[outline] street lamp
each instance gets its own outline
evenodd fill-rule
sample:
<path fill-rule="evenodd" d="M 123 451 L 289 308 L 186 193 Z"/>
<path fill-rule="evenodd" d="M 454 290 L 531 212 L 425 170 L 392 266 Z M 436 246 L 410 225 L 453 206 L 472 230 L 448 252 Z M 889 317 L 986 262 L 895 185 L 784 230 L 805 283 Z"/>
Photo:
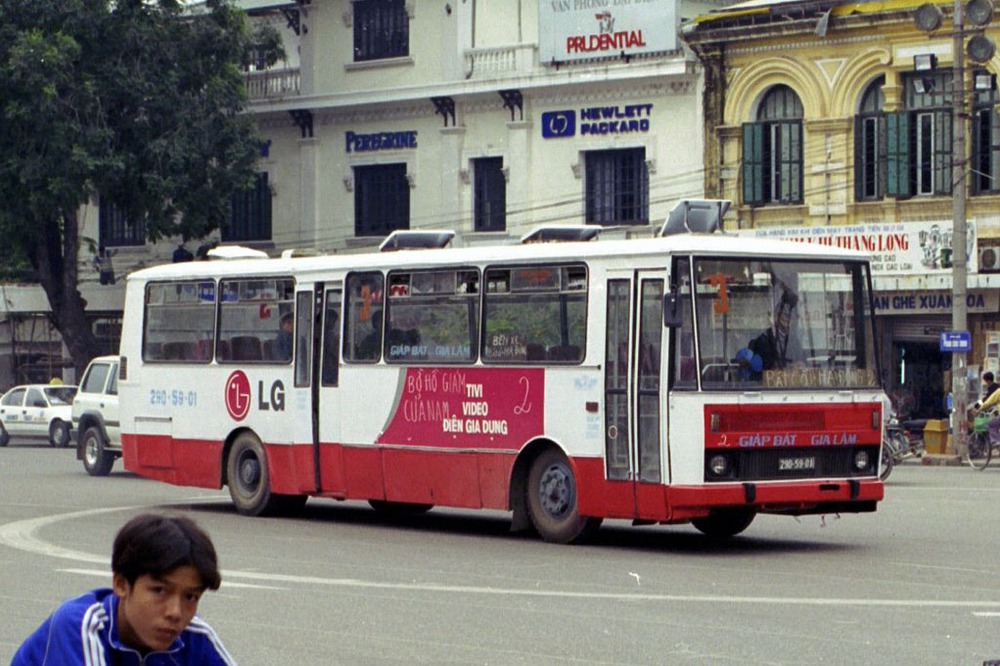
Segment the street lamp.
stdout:
<path fill-rule="evenodd" d="M 991 20 L 993 11 L 991 0 L 970 0 L 964 8 L 960 0 L 954 0 L 953 21 L 953 60 L 952 93 L 953 132 L 952 163 L 953 228 L 952 233 L 952 331 L 967 332 L 967 278 L 968 274 L 966 200 L 967 193 L 966 164 L 966 104 L 964 87 L 965 69 L 965 37 L 963 13 L 967 11 L 970 22 L 977 27 L 985 26 Z M 954 452 L 964 457 L 967 451 L 966 443 L 968 398 L 967 359 L 965 351 L 952 352 L 952 391 L 954 403 L 953 442 Z M 996 50 L 992 41 L 981 33 L 972 37 L 968 44 L 970 60 L 979 63 L 987 62 Z M 940 25 L 941 11 L 934 5 L 929 3 L 917 9 L 914 17 L 917 27 L 928 33 Z"/>

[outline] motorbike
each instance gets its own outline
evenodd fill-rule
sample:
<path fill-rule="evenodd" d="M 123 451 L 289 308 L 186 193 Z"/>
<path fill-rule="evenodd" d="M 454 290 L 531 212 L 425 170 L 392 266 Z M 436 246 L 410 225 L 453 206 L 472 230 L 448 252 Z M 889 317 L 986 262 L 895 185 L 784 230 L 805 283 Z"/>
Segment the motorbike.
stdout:
<path fill-rule="evenodd" d="M 890 413 L 885 425 L 881 457 L 881 468 L 880 477 L 883 481 L 887 479 L 891 473 L 894 465 L 913 457 L 921 457 L 925 451 L 925 444 L 923 436 L 923 429 L 926 424 L 926 420 L 920 419 L 900 420 L 895 414 Z"/>

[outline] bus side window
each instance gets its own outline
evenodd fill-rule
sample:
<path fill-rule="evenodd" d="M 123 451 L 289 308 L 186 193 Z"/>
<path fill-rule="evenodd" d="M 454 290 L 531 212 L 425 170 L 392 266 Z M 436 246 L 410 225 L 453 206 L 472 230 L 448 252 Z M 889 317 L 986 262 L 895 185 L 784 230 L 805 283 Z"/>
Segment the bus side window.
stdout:
<path fill-rule="evenodd" d="M 294 297 L 295 281 L 289 277 L 262 277 L 248 276 L 222 280 L 219 287 L 222 295 L 218 318 L 218 333 L 220 340 L 217 352 L 217 360 L 230 363 L 253 362 L 266 362 L 287 365 L 291 360 L 291 331 L 286 330 L 284 322 L 291 321 L 294 315 Z M 275 341 L 282 332 L 287 337 L 282 348 L 275 347 Z"/>
<path fill-rule="evenodd" d="M 214 336 L 215 286 L 213 282 L 180 281 L 149 283 L 146 288 L 143 318 L 143 358 L 147 361 L 162 361 L 196 363 L 207 363 L 210 359 Z"/>
<path fill-rule="evenodd" d="M 486 363 L 508 363 L 512 362 L 569 364 L 583 362 L 583 351 L 586 347 L 587 267 L 577 264 L 565 265 L 536 265 L 510 268 L 500 267 L 488 269 L 485 275 L 486 292 L 483 312 L 484 346 L 482 358 Z"/>
<path fill-rule="evenodd" d="M 388 297 L 385 310 L 385 359 L 387 363 L 468 363 L 474 360 L 478 351 L 475 342 L 478 338 L 479 274 L 474 268 L 444 269 L 390 272 L 388 276 Z"/>
<path fill-rule="evenodd" d="M 363 362 L 378 362 L 382 348 L 383 296 L 383 275 L 377 272 L 353 273 L 347 277 L 347 320 L 344 333 L 347 338 L 344 346 L 346 359 L 350 361 Z"/>

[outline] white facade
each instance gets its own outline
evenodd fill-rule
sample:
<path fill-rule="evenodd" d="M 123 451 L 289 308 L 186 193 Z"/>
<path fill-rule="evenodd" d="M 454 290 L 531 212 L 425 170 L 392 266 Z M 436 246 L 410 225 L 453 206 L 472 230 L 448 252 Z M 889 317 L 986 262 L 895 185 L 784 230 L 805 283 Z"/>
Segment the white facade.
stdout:
<path fill-rule="evenodd" d="M 501 158 L 506 186 L 506 233 L 517 237 L 537 223 L 585 221 L 586 154 L 591 151 L 643 148 L 648 176 L 648 223 L 657 227 L 677 199 L 703 195 L 702 83 L 694 59 L 680 50 L 652 52 L 635 45 L 675 43 L 651 38 L 660 30 L 676 31 L 676 0 L 652 0 L 642 3 L 586 3 L 607 6 L 603 10 L 584 12 L 598 33 L 598 14 L 611 14 L 613 24 L 630 27 L 619 51 L 613 35 L 588 59 L 556 63 L 539 61 L 539 33 L 563 18 L 550 7 L 565 4 L 569 14 L 578 3 L 537 3 L 448 0 L 406 1 L 409 42 L 406 56 L 354 61 L 356 3 L 349 0 L 314 0 L 308 4 L 243 2 L 256 21 L 269 21 L 283 32 L 289 58 L 277 67 L 249 74 L 250 108 L 269 144 L 259 170 L 267 172 L 272 194 L 273 248 L 312 247 L 328 253 L 378 241 L 355 232 L 355 168 L 368 165 L 405 164 L 410 191 L 409 228 L 449 228 L 467 236 L 474 231 L 474 160 L 481 157 Z M 557 136 L 567 116 L 575 118 L 575 133 Z"/>
<path fill-rule="evenodd" d="M 384 235 L 357 234 L 355 210 L 356 168 L 384 164 L 405 164 L 409 195 L 409 229 L 452 229 L 461 234 L 455 244 L 514 240 L 541 222 L 585 223 L 587 183 L 586 156 L 594 151 L 640 149 L 649 184 L 640 224 L 630 220 L 627 229 L 643 235 L 659 227 L 676 200 L 704 195 L 703 82 L 696 58 L 680 49 L 659 50 L 679 43 L 661 32 L 676 33 L 678 21 L 704 12 L 715 3 L 674 0 L 559 0 L 542 4 L 524 0 L 405 0 L 409 43 L 403 56 L 355 61 L 355 15 L 363 0 L 240 0 L 253 21 L 269 23 L 282 33 L 287 56 L 275 67 L 247 72 L 248 112 L 254 115 L 265 141 L 258 170 L 267 174 L 271 211 L 269 236 L 237 241 L 275 255 L 293 247 L 336 253 L 379 244 Z M 97 201 L 81 209 L 80 289 L 91 313 L 115 325 L 124 305 L 124 277 L 133 270 L 170 261 L 178 240 L 135 246 L 116 246 L 101 237 Z M 51 308 L 38 285 L 8 285 L 0 310 L 0 389 L 17 381 L 18 334 L 13 322 L 28 313 L 42 318 Z M 501 158 L 505 200 L 505 223 L 499 231 L 474 232 L 474 159 Z M 579 29 L 565 62 L 540 62 L 539 34 L 565 36 L 569 21 Z M 111 250 L 116 282 L 102 284 L 94 264 L 96 247 L 103 244 Z M 191 254 L 210 242 L 230 242 L 218 231 L 209 238 L 185 244 Z M 53 364 L 59 356 L 48 342 Z M 564 124 L 572 116 L 573 132 Z"/>

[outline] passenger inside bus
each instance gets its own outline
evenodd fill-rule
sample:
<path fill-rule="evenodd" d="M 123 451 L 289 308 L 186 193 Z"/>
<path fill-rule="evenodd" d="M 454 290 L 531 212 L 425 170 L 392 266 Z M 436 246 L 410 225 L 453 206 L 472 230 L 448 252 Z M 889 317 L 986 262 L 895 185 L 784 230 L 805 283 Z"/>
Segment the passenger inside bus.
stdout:
<path fill-rule="evenodd" d="M 292 313 L 286 313 L 281 318 L 279 331 L 272 347 L 273 360 L 287 361 L 291 359 L 293 348 L 293 340 L 294 318 Z"/>
<path fill-rule="evenodd" d="M 381 310 L 373 309 L 369 318 L 372 330 L 357 344 L 355 358 L 357 360 L 377 360 L 380 354 L 381 342 L 381 329 L 382 315 Z"/>

